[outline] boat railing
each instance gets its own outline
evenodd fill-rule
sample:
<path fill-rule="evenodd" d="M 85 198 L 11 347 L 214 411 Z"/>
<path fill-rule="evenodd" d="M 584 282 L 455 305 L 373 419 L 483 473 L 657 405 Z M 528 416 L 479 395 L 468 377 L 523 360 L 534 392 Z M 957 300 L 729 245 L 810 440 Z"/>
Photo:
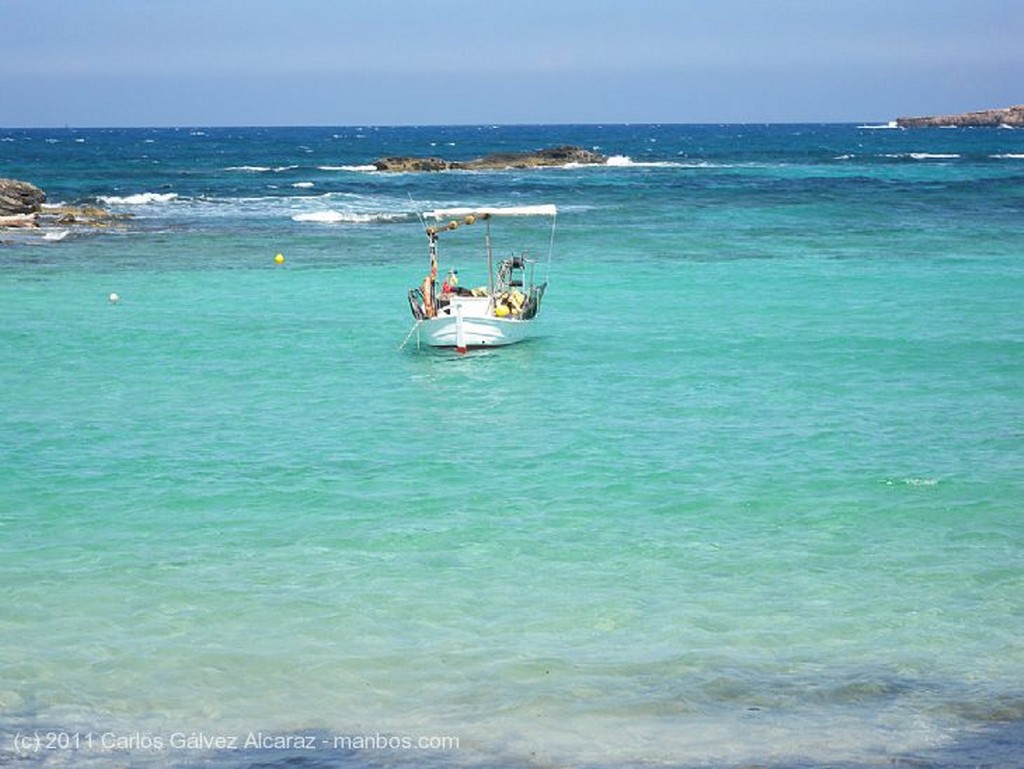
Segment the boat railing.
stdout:
<path fill-rule="evenodd" d="M 531 286 L 530 290 L 520 316 L 522 320 L 529 320 L 535 317 L 539 311 L 541 301 L 547 285 L 546 283 L 537 286 Z"/>
<path fill-rule="evenodd" d="M 414 318 L 418 321 L 426 320 L 428 317 L 425 310 L 425 304 L 423 294 L 421 288 L 412 288 L 408 293 L 410 308 Z"/>

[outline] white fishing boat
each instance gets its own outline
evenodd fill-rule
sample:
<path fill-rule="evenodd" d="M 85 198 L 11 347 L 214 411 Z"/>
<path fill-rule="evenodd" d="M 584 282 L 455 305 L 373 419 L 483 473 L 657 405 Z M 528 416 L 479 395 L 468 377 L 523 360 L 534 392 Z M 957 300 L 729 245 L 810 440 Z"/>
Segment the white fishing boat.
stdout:
<path fill-rule="evenodd" d="M 554 230 L 557 208 L 553 205 L 531 206 L 440 209 L 423 214 L 424 229 L 428 238 L 430 269 L 420 285 L 408 292 L 410 309 L 416 322 L 406 341 L 415 334 L 418 345 L 453 348 L 460 353 L 469 349 L 513 344 L 529 337 L 535 329 L 548 278 L 539 283 L 535 282 L 536 259 L 525 251 L 502 258 L 496 262 L 492 250 L 490 226 L 492 219 L 503 217 L 550 217 L 549 265 L 553 248 Z M 470 289 L 459 285 L 459 273 L 452 268 L 438 289 L 438 242 L 440 235 L 481 224 L 484 234 L 484 254 L 480 259 L 481 265 L 486 264 L 486 284 Z"/>

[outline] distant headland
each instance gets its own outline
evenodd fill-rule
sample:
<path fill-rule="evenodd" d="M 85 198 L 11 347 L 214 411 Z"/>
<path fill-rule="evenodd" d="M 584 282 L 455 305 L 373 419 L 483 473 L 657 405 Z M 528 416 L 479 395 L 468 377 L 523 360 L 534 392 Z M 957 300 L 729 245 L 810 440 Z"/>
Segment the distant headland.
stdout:
<path fill-rule="evenodd" d="M 519 169 L 576 164 L 582 165 L 605 164 L 608 158 L 599 153 L 572 146 L 560 146 L 531 152 L 490 154 L 478 159 L 463 161 L 452 161 L 434 157 L 388 157 L 377 160 L 373 164 L 378 171 L 403 172 L 425 172 L 455 170 L 499 170 L 511 168 Z"/>
<path fill-rule="evenodd" d="M 992 109 L 941 116 L 915 117 L 901 117 L 896 120 L 896 126 L 903 128 L 936 127 L 997 127 L 1006 126 L 1016 128 L 1024 128 L 1024 105 L 1005 108 Z"/>

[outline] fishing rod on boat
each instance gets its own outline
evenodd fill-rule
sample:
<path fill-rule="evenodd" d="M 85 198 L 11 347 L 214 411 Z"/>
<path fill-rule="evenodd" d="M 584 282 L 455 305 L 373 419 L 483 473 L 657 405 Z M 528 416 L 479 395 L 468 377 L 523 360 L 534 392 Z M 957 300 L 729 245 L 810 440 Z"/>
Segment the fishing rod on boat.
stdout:
<path fill-rule="evenodd" d="M 407 193 L 410 201 L 410 204 L 415 214 L 419 220 L 422 228 L 426 231 L 427 228 L 427 224 L 421 208 L 415 201 L 411 193 Z"/>

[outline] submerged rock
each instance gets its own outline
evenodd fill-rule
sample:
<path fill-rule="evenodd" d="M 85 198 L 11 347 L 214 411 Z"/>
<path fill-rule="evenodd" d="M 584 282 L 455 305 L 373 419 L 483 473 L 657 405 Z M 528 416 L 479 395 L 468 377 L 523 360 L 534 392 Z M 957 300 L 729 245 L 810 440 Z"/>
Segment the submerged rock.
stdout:
<path fill-rule="evenodd" d="M 516 169 L 577 164 L 603 164 L 607 162 L 607 157 L 601 154 L 573 146 L 560 146 L 531 152 L 513 153 L 498 153 L 487 155 L 482 158 L 466 161 L 450 161 L 435 157 L 390 157 L 377 160 L 374 165 L 378 171 L 405 172 L 413 172 L 455 170 L 502 170 L 512 168 Z"/>
<path fill-rule="evenodd" d="M 941 116 L 915 117 L 901 117 L 896 120 L 897 126 L 905 128 L 928 127 L 994 127 L 1007 126 L 1017 128 L 1024 127 L 1024 105 L 998 109 L 993 109 Z"/>
<path fill-rule="evenodd" d="M 130 214 L 116 214 L 95 206 L 56 205 L 58 206 L 43 206 L 39 214 L 40 223 L 60 225 L 81 225 L 101 228 L 110 226 L 117 221 L 130 218 Z"/>
<path fill-rule="evenodd" d="M 27 182 L 12 179 L 0 178 L 0 216 L 13 216 L 37 213 L 46 199 L 46 194 L 39 188 Z"/>

